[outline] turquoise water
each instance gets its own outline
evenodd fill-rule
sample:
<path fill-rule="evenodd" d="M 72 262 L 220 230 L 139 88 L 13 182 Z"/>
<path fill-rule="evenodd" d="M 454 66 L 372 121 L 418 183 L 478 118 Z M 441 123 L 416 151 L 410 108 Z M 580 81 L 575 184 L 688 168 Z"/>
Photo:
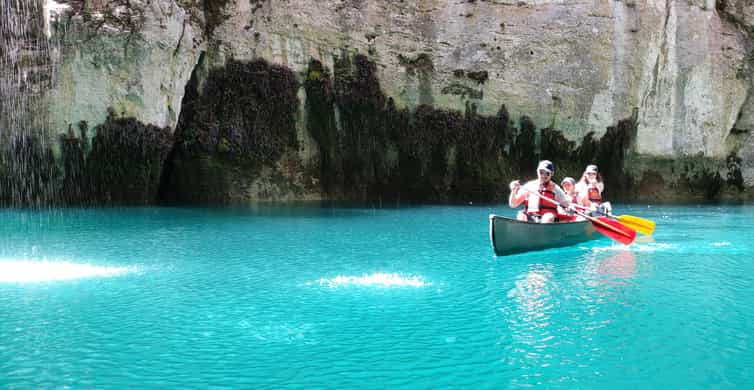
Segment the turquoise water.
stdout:
<path fill-rule="evenodd" d="M 752 384 L 754 311 L 754 207 L 615 207 L 620 212 L 657 220 L 656 236 L 627 248 L 603 239 L 574 247 L 496 258 L 489 247 L 488 213 L 513 215 L 509 208 L 486 206 L 441 206 L 388 209 L 297 206 L 242 209 L 155 208 L 27 211 L 0 210 L 0 388 L 476 388 L 524 387 L 539 384 L 554 388 L 742 388 Z"/>

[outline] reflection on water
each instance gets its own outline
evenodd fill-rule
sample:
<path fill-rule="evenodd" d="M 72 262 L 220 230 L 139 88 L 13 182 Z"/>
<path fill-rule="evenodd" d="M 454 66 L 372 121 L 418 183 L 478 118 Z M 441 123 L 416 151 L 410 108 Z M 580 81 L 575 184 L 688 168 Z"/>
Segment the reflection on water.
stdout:
<path fill-rule="evenodd" d="M 627 248 L 627 249 L 609 254 L 598 261 L 597 265 L 596 274 L 601 277 L 598 279 L 602 281 L 618 282 L 619 283 L 635 277 L 637 272 L 637 268 L 635 255 L 632 250 Z"/>
<path fill-rule="evenodd" d="M 427 285 L 431 285 L 431 283 L 425 282 L 424 278 L 420 276 L 402 276 L 397 273 L 374 273 L 372 274 L 357 276 L 346 276 L 340 275 L 333 278 L 321 278 L 316 282 L 321 286 L 325 286 L 331 288 L 336 288 L 346 286 L 352 286 L 375 287 L 383 288 L 400 287 L 423 287 Z M 311 286 L 311 283 L 306 284 Z"/>
<path fill-rule="evenodd" d="M 694 209 L 695 220 L 678 217 L 685 209 L 671 210 L 672 224 L 660 220 L 654 242 L 638 242 L 626 248 L 605 238 L 576 246 L 495 258 L 488 244 L 487 207 L 423 207 L 395 210 L 334 209 L 324 212 L 241 213 L 234 210 L 154 208 L 121 210 L 0 211 L 0 276 L 17 282 L 0 284 L 0 388 L 134 388 L 252 388 L 504 388 L 532 386 L 543 388 L 747 388 L 754 359 L 751 325 L 754 321 L 754 246 L 745 238 L 754 228 L 754 211 L 729 213 L 722 222 L 714 209 L 708 213 Z M 70 272 L 73 282 L 18 283 L 28 275 L 49 273 L 57 265 Z"/>
<path fill-rule="evenodd" d="M 80 264 L 63 261 L 50 261 L 44 260 L 40 261 L 20 260 L 0 260 L 0 283 L 25 283 L 58 281 L 84 278 L 103 277 L 113 277 L 136 271 L 131 267 L 96 266 L 89 264 Z"/>
<path fill-rule="evenodd" d="M 501 303 L 500 311 L 504 313 L 510 338 L 505 347 L 506 365 L 517 370 L 517 375 L 511 377 L 510 386 L 528 386 L 540 383 L 539 378 L 558 367 L 566 372 L 578 369 L 575 365 L 580 360 L 584 365 L 584 358 L 596 359 L 609 352 L 602 349 L 596 339 L 597 335 L 611 333 L 617 328 L 613 321 L 615 307 L 624 307 L 629 303 L 623 293 L 637 275 L 637 258 L 632 249 L 621 246 L 593 250 L 574 258 L 542 264 L 532 264 L 521 270 L 507 296 L 508 300 Z M 561 379 L 566 383 L 575 380 L 565 374 Z"/>
<path fill-rule="evenodd" d="M 536 327 L 547 326 L 548 313 L 553 307 L 553 303 L 551 299 L 551 290 L 556 288 L 556 284 L 552 277 L 552 273 L 550 269 L 543 267 L 536 267 L 520 277 L 515 283 L 515 288 L 508 293 L 508 297 L 514 299 L 517 303 L 522 315 L 520 319 L 524 322 Z"/>
<path fill-rule="evenodd" d="M 561 309 L 559 297 L 559 286 L 553 273 L 553 265 L 534 264 L 528 267 L 526 271 L 517 277 L 513 288 L 507 294 L 509 300 L 503 304 L 500 310 L 504 312 L 510 329 L 510 344 L 505 346 L 506 364 L 520 371 L 520 375 L 511 377 L 511 386 L 527 385 L 532 381 L 536 382 L 536 376 L 540 374 L 542 368 L 551 365 L 554 361 L 553 347 L 561 343 L 556 329 L 552 329 L 553 318 Z"/>

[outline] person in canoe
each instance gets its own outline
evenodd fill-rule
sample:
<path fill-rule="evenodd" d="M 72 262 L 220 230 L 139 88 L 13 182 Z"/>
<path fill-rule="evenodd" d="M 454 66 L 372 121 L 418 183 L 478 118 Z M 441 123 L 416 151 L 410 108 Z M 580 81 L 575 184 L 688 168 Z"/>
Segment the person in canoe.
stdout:
<path fill-rule="evenodd" d="M 570 177 L 565 177 L 561 182 L 560 186 L 564 191 L 571 199 L 572 204 L 573 203 L 577 202 L 577 194 L 575 190 L 576 180 Z"/>
<path fill-rule="evenodd" d="M 511 191 L 509 198 L 509 207 L 516 208 L 525 203 L 525 209 L 520 211 L 517 215 L 518 220 L 525 221 L 547 223 L 557 222 L 558 211 L 557 203 L 569 208 L 571 200 L 561 188 L 551 180 L 554 169 L 552 162 L 548 160 L 544 160 L 539 162 L 537 169 L 538 178 L 528 182 L 522 186 L 518 180 L 512 181 L 509 186 Z M 542 200 L 531 192 L 537 193 L 543 197 L 553 199 L 554 203 Z"/>
<path fill-rule="evenodd" d="M 571 200 L 571 204 L 577 204 L 577 194 L 575 190 L 576 180 L 570 177 L 565 177 L 561 182 L 560 186 L 569 198 Z M 566 222 L 580 220 L 584 220 L 584 218 L 574 215 L 572 211 L 562 206 L 558 206 L 558 213 L 557 218 L 559 222 Z"/>
<path fill-rule="evenodd" d="M 603 215 L 611 213 L 611 206 L 610 202 L 603 201 L 602 195 L 605 188 L 600 174 L 596 165 L 588 165 L 585 170 L 580 181 L 576 185 L 577 200 L 579 204 L 590 209 L 594 213 Z"/>

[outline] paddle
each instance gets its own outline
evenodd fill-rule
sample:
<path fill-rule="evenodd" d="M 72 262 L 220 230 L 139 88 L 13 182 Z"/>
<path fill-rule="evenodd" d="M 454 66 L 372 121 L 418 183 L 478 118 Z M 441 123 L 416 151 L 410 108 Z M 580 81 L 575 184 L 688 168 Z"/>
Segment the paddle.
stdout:
<path fill-rule="evenodd" d="M 621 215 L 616 217 L 619 221 L 625 225 L 630 227 L 639 232 L 645 235 L 652 235 L 655 229 L 656 223 L 650 220 L 630 215 Z"/>
<path fill-rule="evenodd" d="M 655 229 L 655 222 L 650 220 L 630 215 L 625 215 L 615 216 L 611 214 L 603 214 L 606 216 L 613 219 L 617 219 L 619 221 L 624 225 L 642 234 L 647 235 L 652 235 Z M 588 208 L 584 206 L 578 205 L 574 205 L 578 208 L 580 208 L 583 210 L 588 210 Z"/>
<path fill-rule="evenodd" d="M 629 246 L 634 240 L 636 236 L 636 231 L 627 227 L 616 221 L 605 217 L 593 217 L 574 209 L 574 212 L 578 215 L 590 221 L 595 229 L 602 234 L 614 240 L 622 243 Z M 543 196 L 538 193 L 529 190 L 522 186 L 521 189 L 540 198 L 554 205 L 559 205 L 555 200 Z"/>

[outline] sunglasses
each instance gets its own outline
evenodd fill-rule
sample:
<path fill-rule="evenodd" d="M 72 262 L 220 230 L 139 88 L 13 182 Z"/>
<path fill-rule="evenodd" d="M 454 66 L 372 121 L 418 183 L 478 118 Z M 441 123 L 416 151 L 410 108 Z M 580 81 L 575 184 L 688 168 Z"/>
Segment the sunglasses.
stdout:
<path fill-rule="evenodd" d="M 544 170 L 539 170 L 538 173 L 543 176 L 550 176 L 551 174 L 551 172 Z"/>

